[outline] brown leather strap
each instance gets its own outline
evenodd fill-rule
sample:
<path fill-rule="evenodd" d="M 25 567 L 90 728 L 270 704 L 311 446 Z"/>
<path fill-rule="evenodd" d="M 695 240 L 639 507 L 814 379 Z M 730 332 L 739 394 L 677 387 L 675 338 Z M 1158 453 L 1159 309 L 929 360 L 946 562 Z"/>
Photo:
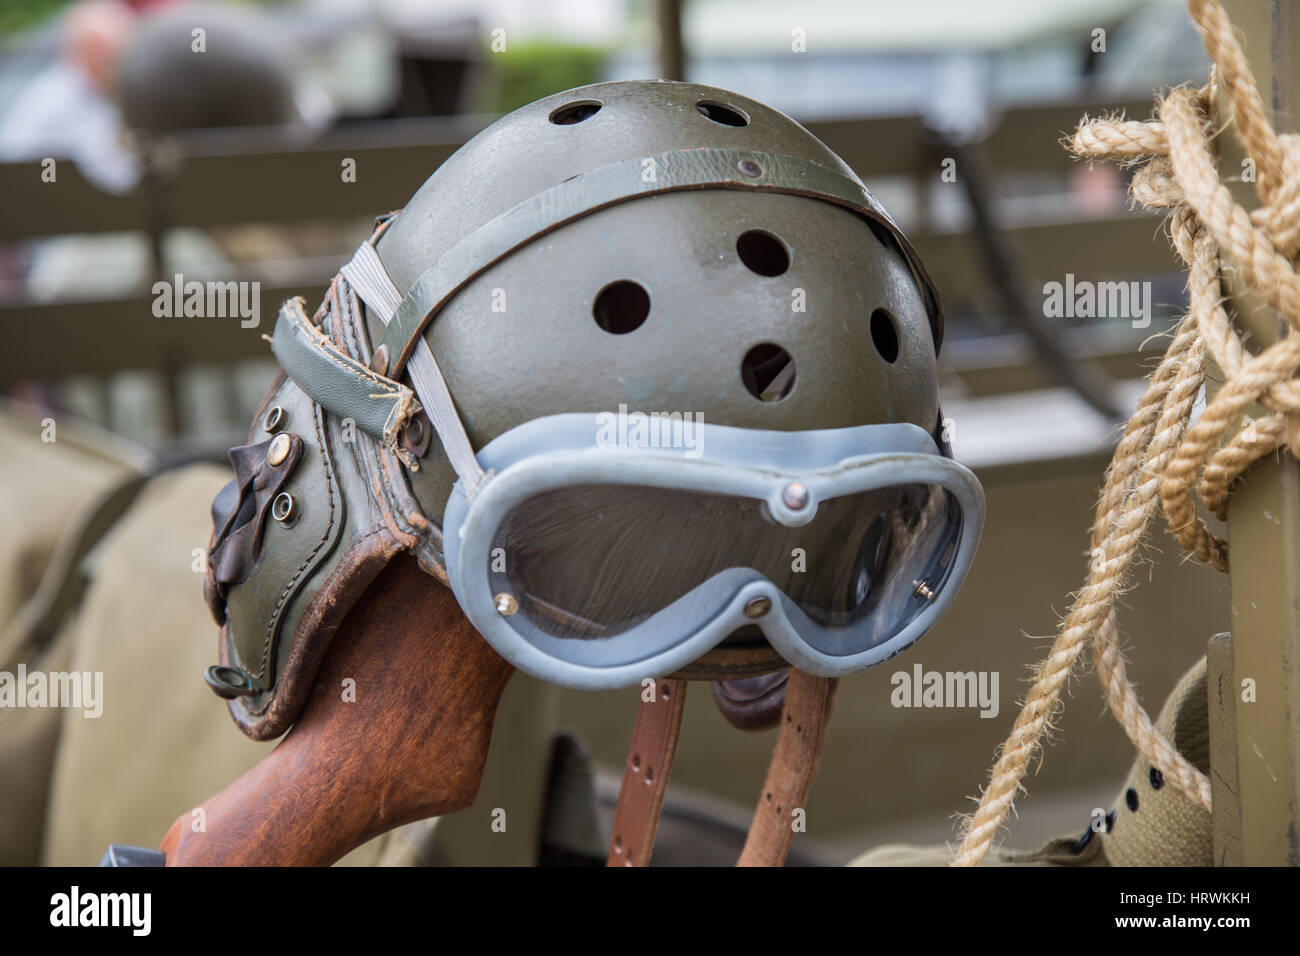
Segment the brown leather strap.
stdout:
<path fill-rule="evenodd" d="M 754 818 L 738 866 L 783 866 L 793 837 L 794 811 L 805 809 L 805 803 L 823 746 L 832 708 L 835 680 L 813 676 L 791 667 L 778 738 Z"/>
<path fill-rule="evenodd" d="M 650 860 L 661 807 L 667 788 L 683 716 L 687 681 L 666 678 L 658 681 L 654 701 L 641 701 L 616 811 L 606 866 L 647 866 Z"/>

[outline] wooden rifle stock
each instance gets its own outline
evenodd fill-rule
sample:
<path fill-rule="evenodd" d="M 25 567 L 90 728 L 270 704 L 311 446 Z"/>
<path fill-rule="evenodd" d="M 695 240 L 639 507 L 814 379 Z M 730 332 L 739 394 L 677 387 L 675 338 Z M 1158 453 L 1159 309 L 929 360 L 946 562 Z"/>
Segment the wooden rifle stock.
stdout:
<path fill-rule="evenodd" d="M 495 711 L 512 667 L 481 638 L 461 612 L 450 590 L 423 573 L 411 557 L 399 554 L 373 582 L 335 634 L 299 720 L 274 750 L 243 776 L 201 805 L 202 818 L 188 812 L 176 820 L 160 845 L 170 865 L 329 865 L 370 838 L 403 824 L 469 807 L 475 798 L 483 772 Z M 355 680 L 355 702 L 345 702 L 343 681 Z"/>

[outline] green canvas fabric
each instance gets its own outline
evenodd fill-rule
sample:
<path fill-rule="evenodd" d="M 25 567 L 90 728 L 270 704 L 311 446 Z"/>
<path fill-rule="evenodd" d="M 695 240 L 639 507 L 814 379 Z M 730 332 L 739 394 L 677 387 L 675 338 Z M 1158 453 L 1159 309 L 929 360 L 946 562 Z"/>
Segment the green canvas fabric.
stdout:
<path fill-rule="evenodd" d="M 1211 815 L 1153 773 L 1150 765 L 1139 754 L 1113 804 L 1115 818 L 1108 832 L 1099 832 L 1080 849 L 1078 835 L 1068 835 L 1053 840 L 1038 850 L 1025 852 L 996 848 L 987 855 L 983 866 L 1210 866 L 1213 862 Z M 1155 724 L 1195 767 L 1209 773 L 1209 727 L 1206 682 L 1206 660 L 1204 656 L 1184 674 L 1166 700 Z M 941 846 L 887 845 L 871 849 L 851 861 L 850 866 L 948 866 L 952 857 L 952 848 Z M 1080 831 L 1088 824 L 1081 820 Z"/>
<path fill-rule="evenodd" d="M 55 419 L 53 443 L 42 441 L 42 415 L 18 407 L 0 405 L 0 440 L 5 452 L 0 464 L 0 528 L 5 529 L 0 544 L 0 634 L 35 589 L 63 530 L 74 522 L 80 510 L 131 470 L 125 457 L 116 460 L 102 442 L 93 444 L 70 422 Z M 4 660 L 5 638 L 0 635 L 0 660 Z"/>
<path fill-rule="evenodd" d="M 0 639 L 0 670 L 13 671 L 24 632 L 18 621 L 20 611 L 36 590 L 61 537 L 75 527 L 80 516 L 108 489 L 131 473 L 134 450 L 128 447 L 117 448 L 106 438 L 93 436 L 72 422 L 56 418 L 52 434 L 46 429 L 45 415 L 13 404 L 0 404 L 0 442 L 6 451 L 0 462 Z M 52 709 L 0 708 L 0 865 L 31 865 L 37 863 L 48 781 L 59 732 L 59 711 Z M 69 659 L 70 641 L 59 638 L 45 647 L 26 665 L 48 671 L 65 670 Z"/>
<path fill-rule="evenodd" d="M 73 711 L 29 711 L 62 724 L 53 769 L 41 862 L 51 865 L 93 864 L 110 842 L 156 846 L 170 825 L 244 773 L 275 744 L 250 741 L 233 726 L 225 707 L 203 684 L 200 672 L 216 658 L 215 628 L 201 598 L 201 574 L 193 571 L 193 549 L 205 547 L 208 533 L 207 503 L 229 475 L 225 469 L 199 464 L 155 478 L 103 544 L 98 573 L 76 618 L 57 642 L 69 668 L 104 672 L 103 716 L 90 720 Z M 473 809 L 436 821 L 422 821 L 383 835 L 344 858 L 347 865 L 499 864 L 528 865 L 535 861 L 558 690 L 517 675 L 507 690 L 497 720 L 480 798 Z M 37 817 L 29 805 L 12 819 L 17 830 Z M 28 734 L 28 749 L 50 748 L 48 726 L 44 737 Z M 506 831 L 492 828 L 492 810 L 505 810 Z"/>
<path fill-rule="evenodd" d="M 1213 835 L 1211 815 L 1153 772 L 1150 765 L 1140 755 L 1135 761 L 1114 802 L 1115 822 L 1101 838 L 1107 859 L 1115 866 L 1209 866 L 1213 864 Z M 1182 755 L 1204 773 L 1209 773 L 1209 726 L 1206 681 L 1207 665 L 1204 656 L 1180 679 L 1161 710 L 1155 725 L 1172 741 Z"/>
<path fill-rule="evenodd" d="M 206 548 L 210 520 L 206 504 L 228 477 L 224 468 L 202 464 L 162 475 L 146 488 L 138 502 L 102 543 L 98 571 L 86 594 L 71 636 L 71 668 L 103 674 L 103 716 L 93 720 L 65 710 L 59 747 L 55 760 L 42 862 L 54 865 L 84 865 L 95 862 L 110 842 L 156 846 L 174 819 L 189 812 L 252 766 L 270 747 L 245 739 L 231 724 L 223 705 L 205 689 L 200 674 L 215 656 L 214 628 L 201 597 L 202 573 L 194 571 L 194 549 Z"/>

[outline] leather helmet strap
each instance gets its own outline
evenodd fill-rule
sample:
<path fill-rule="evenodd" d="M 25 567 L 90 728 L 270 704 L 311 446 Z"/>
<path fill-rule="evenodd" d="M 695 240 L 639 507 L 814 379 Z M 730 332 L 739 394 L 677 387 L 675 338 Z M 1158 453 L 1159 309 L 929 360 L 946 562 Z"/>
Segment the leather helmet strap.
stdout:
<path fill-rule="evenodd" d="M 777 742 L 747 839 L 737 866 L 783 866 L 793 838 L 796 810 L 802 813 L 823 747 L 833 703 L 834 679 L 814 676 L 791 667 Z"/>
<path fill-rule="evenodd" d="M 794 834 L 795 812 L 803 810 L 824 744 L 832 708 L 836 680 L 813 676 L 791 667 L 778 738 L 755 814 L 738 866 L 783 866 Z M 641 701 L 616 810 L 607 866 L 648 866 L 675 753 L 684 709 L 687 680 L 661 679 L 655 701 Z"/>
<path fill-rule="evenodd" d="M 645 866 L 649 863 L 662 804 L 667 788 L 680 731 L 688 681 L 666 678 L 658 681 L 653 701 L 641 700 L 616 810 L 607 866 Z"/>

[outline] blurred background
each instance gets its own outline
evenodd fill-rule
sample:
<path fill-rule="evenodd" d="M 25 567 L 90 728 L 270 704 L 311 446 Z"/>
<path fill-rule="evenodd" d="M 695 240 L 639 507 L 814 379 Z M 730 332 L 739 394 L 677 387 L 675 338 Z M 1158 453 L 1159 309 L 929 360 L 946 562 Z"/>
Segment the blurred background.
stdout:
<path fill-rule="evenodd" d="M 977 470 L 989 496 L 988 530 L 974 571 L 947 619 L 904 660 L 930 669 L 999 671 L 1001 713 L 988 721 L 967 712 L 892 709 L 886 670 L 845 680 L 810 813 L 810 855 L 837 862 L 880 842 L 948 840 L 1015 713 L 1015 703 L 1084 572 L 1091 511 L 1114 440 L 1185 301 L 1183 280 L 1157 220 L 1128 211 L 1124 173 L 1071 161 L 1059 143 L 1084 114 L 1117 109 L 1145 118 L 1158 88 L 1204 80 L 1209 62 L 1179 0 L 912 0 L 820 0 L 794 5 L 773 0 L 304 0 L 187 4 L 165 0 L 11 0 L 0 7 L 0 384 L 11 414 L 77 419 L 91 440 L 157 460 L 223 462 L 226 448 L 243 442 L 255 408 L 277 369 L 264 340 L 282 299 L 303 294 L 311 309 L 379 214 L 400 207 L 445 157 L 499 115 L 544 95 L 593 81 L 664 76 L 715 85 L 765 102 L 797 118 L 849 163 L 912 239 L 943 295 L 948 330 L 940 358 L 943 405 L 957 456 Z M 1010 840 L 1023 848 L 1086 826 L 1093 807 L 1110 808 L 1133 753 L 1088 678 L 1080 683 Z M 1138 649 L 1130 671 L 1153 709 L 1226 621 L 1226 579 L 1180 562 L 1174 542 L 1159 539 L 1142 593 L 1120 622 Z M 685 821 L 694 807 L 741 826 L 762 778 L 772 737 L 731 731 L 700 694 L 689 714 L 673 787 Z M 627 696 L 563 694 L 558 716 L 587 740 L 609 808 L 635 714 Z M 261 323 L 156 316 L 151 286 L 180 272 L 187 280 L 259 282 Z M 1068 280 L 1149 282 L 1151 319 L 1045 317 L 1043 285 Z M 168 38 L 188 36 L 200 10 L 212 50 L 201 69 Z M 184 639 L 212 642 L 211 629 Z"/>

